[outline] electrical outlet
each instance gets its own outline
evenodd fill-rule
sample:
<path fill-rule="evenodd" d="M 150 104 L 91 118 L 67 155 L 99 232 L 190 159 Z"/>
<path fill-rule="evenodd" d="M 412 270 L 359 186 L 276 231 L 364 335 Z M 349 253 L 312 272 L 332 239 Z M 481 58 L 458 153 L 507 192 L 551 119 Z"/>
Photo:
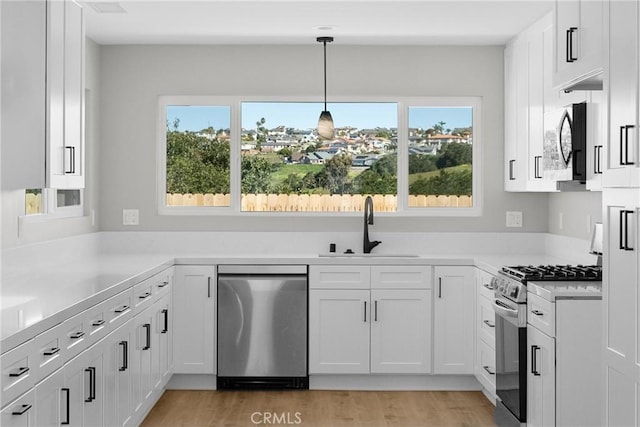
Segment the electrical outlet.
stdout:
<path fill-rule="evenodd" d="M 522 227 L 523 225 L 523 215 L 521 211 L 507 211 L 506 214 L 506 227 Z"/>
<path fill-rule="evenodd" d="M 137 209 L 123 209 L 123 225 L 139 225 L 139 210 Z"/>

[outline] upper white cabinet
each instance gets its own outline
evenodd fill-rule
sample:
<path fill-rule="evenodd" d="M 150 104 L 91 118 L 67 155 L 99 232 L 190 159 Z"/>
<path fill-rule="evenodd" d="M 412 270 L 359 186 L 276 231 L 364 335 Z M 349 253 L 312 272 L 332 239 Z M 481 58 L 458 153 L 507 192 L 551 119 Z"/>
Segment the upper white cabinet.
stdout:
<path fill-rule="evenodd" d="M 609 141 L 607 149 L 607 160 L 603 178 L 603 187 L 627 187 L 640 185 L 640 166 L 638 130 L 638 108 L 639 90 L 638 83 L 639 29 L 639 5 L 637 1 L 609 1 L 609 29 L 608 50 L 609 64 L 607 76 L 607 82 L 609 98 Z"/>
<path fill-rule="evenodd" d="M 75 189 L 84 187 L 84 24 L 82 7 L 73 0 L 36 1 L 0 1 L 2 21 L 1 29 L 2 105 L 2 189 L 45 188 Z"/>
<path fill-rule="evenodd" d="M 84 24 L 82 7 L 73 0 L 65 1 L 51 1 L 47 3 L 47 108 L 47 187 L 63 189 L 84 188 Z"/>
<path fill-rule="evenodd" d="M 1 180 L 3 189 L 43 188 L 45 184 L 45 111 L 46 47 L 46 1 L 0 1 L 1 29 L 1 104 L 2 175 Z"/>
<path fill-rule="evenodd" d="M 474 356 L 473 352 L 474 334 L 474 306 L 475 284 L 475 267 L 463 266 L 435 266 L 434 271 L 435 282 L 434 287 L 434 374 L 473 374 L 474 368 Z"/>
<path fill-rule="evenodd" d="M 602 73 L 604 64 L 603 59 L 603 46 L 605 38 L 607 2 L 599 0 L 556 0 L 555 13 L 555 47 L 553 75 L 553 85 L 562 88 L 567 88 Z"/>

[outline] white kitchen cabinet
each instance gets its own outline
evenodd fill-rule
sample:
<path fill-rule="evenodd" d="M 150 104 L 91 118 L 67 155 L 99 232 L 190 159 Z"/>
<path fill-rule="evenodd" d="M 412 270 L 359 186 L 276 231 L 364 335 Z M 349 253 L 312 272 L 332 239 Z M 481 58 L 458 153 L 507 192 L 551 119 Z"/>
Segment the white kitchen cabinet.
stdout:
<path fill-rule="evenodd" d="M 528 128 L 524 127 L 528 124 L 527 118 L 528 110 L 528 71 L 527 42 L 526 37 L 520 36 L 508 43 L 504 52 L 505 82 L 505 145 L 504 149 L 505 161 L 504 187 L 506 191 L 526 191 L 527 174 L 526 169 L 526 145 Z"/>
<path fill-rule="evenodd" d="M 639 88 L 638 83 L 639 29 L 639 1 L 608 1 L 610 23 L 609 28 L 608 48 L 609 58 L 608 76 L 609 140 L 607 148 L 607 159 L 603 179 L 603 187 L 631 187 L 640 185 L 640 166 L 638 128 L 638 110 Z"/>
<path fill-rule="evenodd" d="M 62 189 L 73 189 L 84 188 L 84 145 L 84 23 L 82 6 L 73 0 L 47 1 L 47 123 L 47 187 Z"/>
<path fill-rule="evenodd" d="M 603 45 L 606 33 L 606 10 L 607 2 L 599 0 L 556 0 L 555 7 L 555 43 L 553 87 L 566 88 L 602 73 L 604 65 L 603 54 Z"/>
<path fill-rule="evenodd" d="M 88 349 L 66 364 L 64 368 L 65 386 L 67 396 L 62 395 L 62 399 L 68 399 L 69 404 L 68 421 L 70 426 L 102 426 L 103 422 L 105 398 L 104 391 L 105 359 L 105 342 L 101 341 Z"/>
<path fill-rule="evenodd" d="M 152 376 L 153 378 L 152 368 L 153 352 L 155 349 L 154 334 L 152 333 L 154 325 L 154 315 L 153 308 L 150 307 L 132 319 L 133 338 L 133 345 L 131 349 L 132 379 L 132 400 L 133 418 L 137 419 L 142 417 L 146 411 L 147 402 L 153 391 Z"/>
<path fill-rule="evenodd" d="M 131 321 L 112 332 L 106 339 L 105 372 L 105 415 L 104 422 L 105 426 L 124 426 L 129 424 L 133 414 L 132 401 L 132 373 L 131 354 L 135 343 Z"/>
<path fill-rule="evenodd" d="M 173 339 L 174 372 L 180 374 L 216 374 L 215 356 L 216 334 L 216 271 L 215 266 L 207 265 L 177 265 L 175 269 L 175 281 L 173 291 L 174 318 Z"/>
<path fill-rule="evenodd" d="M 0 424 L 4 427 L 41 427 L 34 423 L 33 411 L 34 399 L 34 391 L 30 390 L 12 402 L 0 412 Z"/>
<path fill-rule="evenodd" d="M 8 190 L 31 188 L 43 188 L 45 184 L 45 147 L 46 87 L 46 19 L 47 1 L 0 1 L 1 19 L 0 29 L 1 33 L 1 101 L 0 116 L 2 124 L 1 130 L 2 188 Z"/>
<path fill-rule="evenodd" d="M 555 410 L 556 406 L 555 397 L 556 385 L 555 380 L 556 376 L 555 359 L 555 340 L 537 329 L 529 325 L 527 329 L 528 354 L 527 363 L 527 426 L 555 426 Z"/>
<path fill-rule="evenodd" d="M 167 292 L 163 297 L 154 304 L 154 317 L 155 325 L 153 329 L 153 333 L 156 337 L 155 342 L 156 346 L 152 354 L 153 358 L 152 368 L 153 374 L 152 382 L 155 389 L 163 388 L 171 377 L 173 370 L 173 337 L 171 316 L 173 311 L 171 302 L 172 292 Z"/>
<path fill-rule="evenodd" d="M 466 266 L 435 266 L 434 271 L 435 282 L 434 287 L 434 339 L 433 343 L 434 353 L 434 373 L 441 374 L 473 374 L 474 368 L 474 354 L 473 349 L 474 329 L 474 314 L 475 274 L 474 267 Z"/>
<path fill-rule="evenodd" d="M 370 294 L 369 290 L 353 289 L 310 289 L 309 294 L 309 374 L 365 374 L 370 372 Z"/>
<path fill-rule="evenodd" d="M 62 406 L 67 402 L 68 394 L 61 391 L 64 387 L 64 369 L 60 368 L 44 380 L 37 384 L 35 388 L 34 425 L 40 427 L 57 427 L 67 420 L 66 406 Z"/>
<path fill-rule="evenodd" d="M 495 398 L 496 391 L 495 368 L 495 312 L 493 308 L 493 301 L 494 295 L 492 279 L 493 275 L 483 270 L 476 268 L 475 321 L 475 354 L 474 373 L 476 377 L 491 398 Z"/>
<path fill-rule="evenodd" d="M 411 373 L 418 374 L 431 372 L 431 320 L 430 268 L 422 266 L 310 266 L 309 319 L 309 374 L 328 374 Z M 342 284 L 346 282 L 353 283 L 354 289 L 345 289 Z M 362 277 L 371 277 L 371 283 L 363 283 Z"/>
<path fill-rule="evenodd" d="M 431 319 L 429 307 L 431 307 L 431 294 L 429 290 L 423 289 L 412 290 L 382 289 L 371 290 L 371 348 L 370 369 L 371 373 L 429 373 L 431 369 L 430 347 L 431 339 Z"/>

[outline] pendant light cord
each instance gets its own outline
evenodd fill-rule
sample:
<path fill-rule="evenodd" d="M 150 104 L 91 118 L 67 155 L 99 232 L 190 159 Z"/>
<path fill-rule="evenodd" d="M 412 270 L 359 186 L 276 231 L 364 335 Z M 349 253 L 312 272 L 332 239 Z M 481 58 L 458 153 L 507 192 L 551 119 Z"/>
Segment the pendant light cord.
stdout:
<path fill-rule="evenodd" d="M 324 111 L 327 111 L 327 77 L 326 48 L 327 40 L 323 41 L 324 49 Z"/>

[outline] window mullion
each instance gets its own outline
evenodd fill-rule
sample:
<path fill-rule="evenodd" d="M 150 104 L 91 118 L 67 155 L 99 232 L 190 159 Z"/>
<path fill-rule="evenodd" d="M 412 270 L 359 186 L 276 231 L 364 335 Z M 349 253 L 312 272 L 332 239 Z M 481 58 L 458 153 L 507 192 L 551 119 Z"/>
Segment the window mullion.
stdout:
<path fill-rule="evenodd" d="M 408 129 L 407 106 L 404 102 L 398 102 L 398 117 L 397 140 L 397 156 L 398 160 L 397 169 L 397 212 L 403 212 L 407 210 L 408 202 Z"/>

